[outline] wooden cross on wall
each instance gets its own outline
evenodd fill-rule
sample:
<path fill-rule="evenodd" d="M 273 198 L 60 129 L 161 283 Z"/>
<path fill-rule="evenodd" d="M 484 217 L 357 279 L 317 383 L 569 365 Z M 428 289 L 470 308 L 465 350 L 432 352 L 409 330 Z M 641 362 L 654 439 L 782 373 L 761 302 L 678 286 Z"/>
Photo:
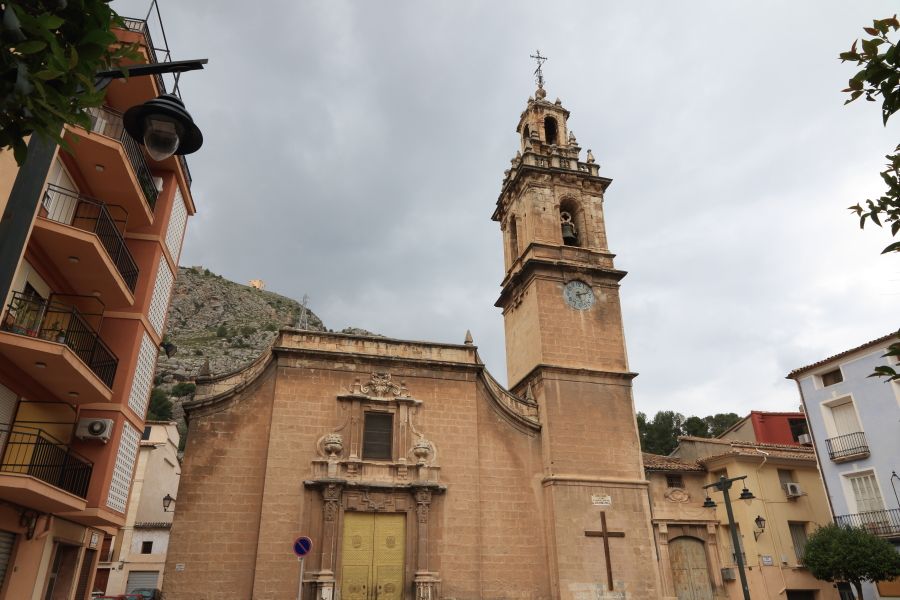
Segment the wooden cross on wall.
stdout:
<path fill-rule="evenodd" d="M 608 585 L 608 591 L 613 591 L 613 583 L 609 542 L 609 537 L 625 538 L 625 532 L 616 532 L 608 531 L 606 521 L 605 512 L 601 511 L 600 515 L 601 519 L 601 531 L 589 530 L 585 530 L 585 536 L 590 537 L 599 537 L 603 538 L 603 542 L 607 575 Z"/>

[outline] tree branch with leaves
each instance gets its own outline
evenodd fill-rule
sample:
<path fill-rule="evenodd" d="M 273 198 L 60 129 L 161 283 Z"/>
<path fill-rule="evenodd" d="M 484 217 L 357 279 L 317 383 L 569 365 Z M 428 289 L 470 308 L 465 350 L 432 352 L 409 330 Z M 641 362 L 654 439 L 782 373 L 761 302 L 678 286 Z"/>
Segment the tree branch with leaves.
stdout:
<path fill-rule="evenodd" d="M 848 87 L 842 91 L 850 95 L 844 104 L 848 104 L 862 97 L 871 102 L 881 101 L 882 120 L 885 126 L 892 115 L 900 109 L 900 51 L 891 36 L 895 36 L 900 28 L 900 22 L 895 15 L 886 19 L 874 20 L 872 27 L 862 28 L 869 37 L 854 41 L 850 50 L 839 55 L 842 62 L 853 61 L 861 69 L 849 80 Z M 893 237 L 900 233 L 900 144 L 887 157 L 886 168 L 879 174 L 887 187 L 880 197 L 868 199 L 849 208 L 860 218 L 860 228 L 864 228 L 867 220 L 880 227 L 888 226 Z M 884 377 L 891 381 L 900 380 L 900 373 L 892 366 L 884 365 L 876 368 L 872 376 Z M 893 343 L 884 356 L 900 360 L 900 343 Z M 883 249 L 882 254 L 900 252 L 900 241 L 894 241 Z"/>
<path fill-rule="evenodd" d="M 136 50 L 132 45 L 120 44 L 111 30 L 114 26 L 122 26 L 122 21 L 106 0 L 0 0 L 0 151 L 11 148 L 18 163 L 23 164 L 27 151 L 26 138 L 35 133 L 56 141 L 65 148 L 61 135 L 63 124 L 68 123 L 90 129 L 90 120 L 84 109 L 102 105 L 106 92 L 95 85 L 95 73 L 116 68 L 124 58 L 134 58 Z"/>

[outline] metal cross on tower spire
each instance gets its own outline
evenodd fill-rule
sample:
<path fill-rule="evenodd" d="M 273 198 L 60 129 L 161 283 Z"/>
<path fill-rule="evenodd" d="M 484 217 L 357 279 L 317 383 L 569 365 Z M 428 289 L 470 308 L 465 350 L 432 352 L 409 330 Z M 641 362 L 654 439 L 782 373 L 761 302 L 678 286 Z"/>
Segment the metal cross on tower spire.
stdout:
<path fill-rule="evenodd" d="M 542 88 L 544 83 L 544 79 L 542 70 L 542 66 L 545 61 L 549 58 L 541 55 L 539 50 L 537 50 L 535 55 L 530 55 L 531 58 L 535 59 L 537 63 L 537 67 L 534 73 L 538 87 Z"/>

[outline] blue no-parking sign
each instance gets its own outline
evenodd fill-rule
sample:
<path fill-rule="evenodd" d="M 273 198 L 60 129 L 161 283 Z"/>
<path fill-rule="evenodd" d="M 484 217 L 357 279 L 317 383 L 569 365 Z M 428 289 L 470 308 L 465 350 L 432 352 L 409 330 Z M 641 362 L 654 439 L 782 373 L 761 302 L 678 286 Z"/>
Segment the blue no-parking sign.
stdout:
<path fill-rule="evenodd" d="M 312 547 L 312 541 L 309 537 L 305 536 L 301 536 L 296 539 L 293 544 L 293 550 L 296 555 L 301 558 L 307 555 L 311 551 Z"/>

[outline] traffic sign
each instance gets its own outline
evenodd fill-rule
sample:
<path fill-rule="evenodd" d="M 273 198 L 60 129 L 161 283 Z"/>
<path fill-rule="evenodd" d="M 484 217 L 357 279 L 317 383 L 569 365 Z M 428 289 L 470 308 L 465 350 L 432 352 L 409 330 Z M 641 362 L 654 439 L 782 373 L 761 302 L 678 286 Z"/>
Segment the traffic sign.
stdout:
<path fill-rule="evenodd" d="M 301 558 L 307 555 L 311 551 L 312 547 L 312 541 L 309 537 L 305 536 L 301 536 L 296 539 L 293 544 L 293 550 L 296 555 Z"/>

